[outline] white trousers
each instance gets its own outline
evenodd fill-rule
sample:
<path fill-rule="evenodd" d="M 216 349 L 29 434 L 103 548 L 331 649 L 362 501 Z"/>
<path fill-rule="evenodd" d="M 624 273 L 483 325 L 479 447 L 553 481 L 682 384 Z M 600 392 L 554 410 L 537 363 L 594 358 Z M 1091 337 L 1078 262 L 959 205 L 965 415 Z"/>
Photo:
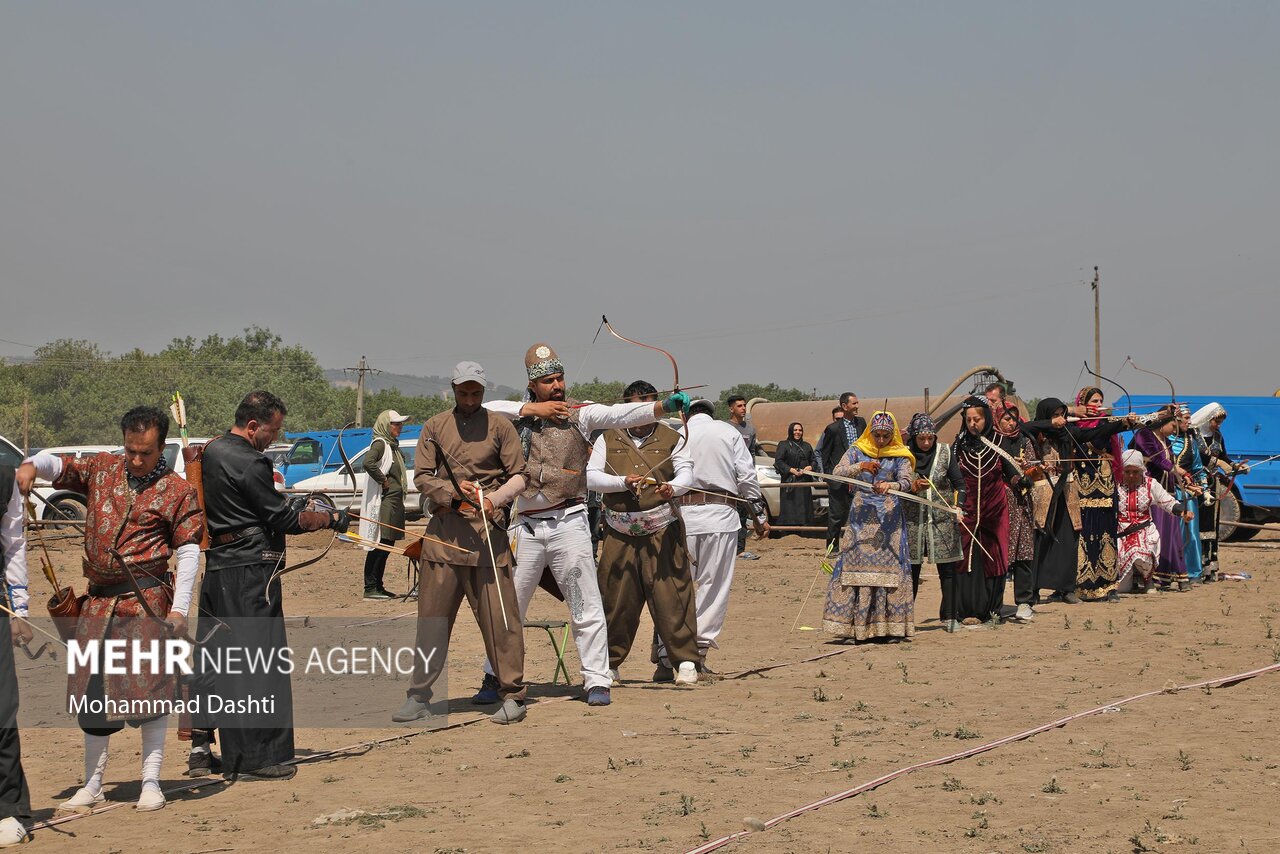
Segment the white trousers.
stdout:
<path fill-rule="evenodd" d="M 516 537 L 516 566 L 513 578 L 521 620 L 525 618 L 544 568 L 549 567 L 565 598 L 571 629 L 582 665 L 582 675 L 587 689 L 610 686 L 607 630 L 586 512 L 555 511 L 545 514 L 532 514 L 544 519 L 522 517 L 512 532 Z M 492 665 L 486 660 L 484 667 L 486 673 L 493 674 Z"/>
<path fill-rule="evenodd" d="M 737 531 L 686 534 L 696 589 L 695 594 L 695 607 L 697 627 L 697 645 L 699 653 L 704 659 L 708 649 L 718 648 L 717 639 L 724 626 L 737 555 Z M 665 659 L 668 651 L 659 643 L 659 655 Z"/>

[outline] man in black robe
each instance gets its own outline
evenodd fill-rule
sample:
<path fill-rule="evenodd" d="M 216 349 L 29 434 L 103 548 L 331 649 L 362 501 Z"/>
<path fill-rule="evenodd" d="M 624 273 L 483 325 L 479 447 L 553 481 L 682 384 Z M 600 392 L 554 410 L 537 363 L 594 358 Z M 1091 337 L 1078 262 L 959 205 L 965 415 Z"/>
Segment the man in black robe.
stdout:
<path fill-rule="evenodd" d="M 845 392 L 840 395 L 839 404 L 844 413 L 844 418 L 834 420 L 826 427 L 820 440 L 822 468 L 824 472 L 831 473 L 852 444 L 859 438 L 866 428 L 865 420 L 857 415 L 859 404 L 858 396 L 852 392 Z M 838 550 L 840 533 L 848 518 L 851 496 L 847 489 L 829 489 L 827 545 Z"/>
<path fill-rule="evenodd" d="M 280 666 L 261 668 L 255 673 L 244 667 L 217 666 L 219 662 L 252 660 L 256 651 L 278 651 L 287 646 L 278 570 L 285 566 L 285 536 L 328 528 L 344 532 L 350 523 L 346 511 L 310 511 L 274 489 L 271 461 L 262 453 L 282 433 L 286 408 L 279 398 L 264 390 L 249 393 L 236 410 L 234 428 L 206 445 L 203 452 L 204 499 L 210 542 L 200 594 L 201 636 L 207 639 L 196 656 L 198 676 L 192 681 L 192 693 L 201 695 L 201 716 L 195 720 L 188 776 L 208 774 L 215 763 L 209 748 L 215 727 L 222 732 L 222 765 L 230 778 L 290 779 L 297 768 L 289 763 L 294 757 L 290 674 Z M 272 710 L 256 714 L 211 713 L 206 700 L 211 693 L 226 702 L 273 697 Z M 210 619 L 219 625 L 210 635 Z M 212 672 L 199 666 L 209 662 Z"/>

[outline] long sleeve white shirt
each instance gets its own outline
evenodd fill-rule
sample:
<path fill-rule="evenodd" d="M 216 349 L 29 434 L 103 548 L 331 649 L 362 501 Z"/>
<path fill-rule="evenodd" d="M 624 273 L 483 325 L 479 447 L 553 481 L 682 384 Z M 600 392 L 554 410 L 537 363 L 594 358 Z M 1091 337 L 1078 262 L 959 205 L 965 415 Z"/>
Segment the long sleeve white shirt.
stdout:
<path fill-rule="evenodd" d="M 11 497 L 0 521 L 0 546 L 3 550 L 6 588 L 5 605 L 24 617 L 28 615 L 29 591 L 29 579 L 26 558 L 26 547 L 23 529 L 23 499 L 15 481 Z M 0 641 L 7 644 L 10 638 L 4 637 Z"/>
<path fill-rule="evenodd" d="M 590 490 L 601 493 L 611 493 L 628 491 L 625 476 L 606 470 L 607 459 L 605 437 L 602 435 L 595 440 L 587 469 L 587 485 Z M 682 440 L 680 446 L 671 457 L 674 468 L 674 476 L 669 482 L 673 487 L 677 495 L 682 494 L 692 485 L 694 465 Z M 626 437 L 638 450 L 649 437 L 638 438 L 627 432 Z"/>
<path fill-rule="evenodd" d="M 590 443 L 590 435 L 598 430 L 613 428 L 628 428 L 656 422 L 653 402 L 611 404 L 586 404 L 576 410 L 576 423 L 585 443 Z M 520 412 L 526 401 L 488 401 L 483 404 L 488 411 L 502 415 L 514 421 L 520 418 Z M 534 513 L 556 504 L 539 492 L 530 498 L 522 496 L 519 506 L 520 513 Z"/>
<path fill-rule="evenodd" d="M 752 502 L 762 502 L 762 494 L 759 487 L 754 462 L 740 433 L 734 426 L 700 413 L 689 418 L 686 427 L 688 439 L 683 450 L 693 459 L 694 469 L 692 487 L 701 490 L 726 492 Z M 687 534 L 736 532 L 740 528 L 739 507 L 720 504 L 687 505 L 682 510 Z"/>

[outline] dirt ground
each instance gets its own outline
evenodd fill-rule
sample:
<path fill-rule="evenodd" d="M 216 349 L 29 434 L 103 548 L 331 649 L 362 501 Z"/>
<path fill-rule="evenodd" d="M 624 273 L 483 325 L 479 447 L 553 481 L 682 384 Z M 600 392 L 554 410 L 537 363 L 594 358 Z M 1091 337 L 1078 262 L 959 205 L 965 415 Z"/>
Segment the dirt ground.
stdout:
<path fill-rule="evenodd" d="M 1252 580 L 1205 585 L 1189 593 L 1123 597 L 1119 604 L 1043 605 L 1033 623 L 944 633 L 935 617 L 940 596 L 929 566 L 917 605 L 918 634 L 910 644 L 835 646 L 818 631 L 790 631 L 818 569 L 818 542 L 792 536 L 759 544 L 760 561 L 739 563 L 727 626 L 711 665 L 723 673 L 837 653 L 825 659 L 692 688 L 652 685 L 646 643 L 626 666 L 609 708 L 587 708 L 576 689 L 548 685 L 554 659 L 545 635 L 529 631 L 526 677 L 534 686 L 528 720 L 519 726 L 474 725 L 423 734 L 301 766 L 293 782 L 215 785 L 173 795 L 164 811 L 142 815 L 124 807 L 38 831 L 34 850 L 223 852 L 264 850 L 513 851 L 685 850 L 744 828 L 744 819 L 768 819 L 911 764 L 946 755 L 1144 691 L 1243 672 L 1280 661 L 1280 537 L 1224 548 L 1223 570 L 1252 573 Z M 1155 696 L 952 764 L 918 772 L 732 843 L 728 850 L 790 851 L 1263 852 L 1280 850 L 1280 672 L 1228 687 Z M 371 619 L 410 612 L 405 602 L 363 602 L 358 596 L 362 552 L 338 546 L 326 561 L 286 577 L 286 613 Z M 38 817 L 45 818 L 82 780 L 81 738 L 75 729 L 29 729 L 22 733 L 24 760 Z M 466 699 L 477 685 L 483 648 L 465 604 L 448 664 L 454 724 L 477 717 Z M 114 738 L 105 794 L 116 802 L 137 798 L 138 737 L 129 731 Z M 392 728 L 380 730 L 298 730 L 299 755 L 417 730 Z M 183 785 L 186 750 L 173 736 L 165 760 L 164 786 Z M 820 626 L 825 575 L 800 615 L 802 625 Z M 565 607 L 539 592 L 529 618 L 559 618 Z M 71 574 L 76 554 L 68 543 L 55 558 Z M 374 814 L 316 823 L 344 808 Z M 303 550 L 324 546 L 319 534 L 298 544 Z M 404 619 L 404 641 L 412 639 L 413 619 Z"/>

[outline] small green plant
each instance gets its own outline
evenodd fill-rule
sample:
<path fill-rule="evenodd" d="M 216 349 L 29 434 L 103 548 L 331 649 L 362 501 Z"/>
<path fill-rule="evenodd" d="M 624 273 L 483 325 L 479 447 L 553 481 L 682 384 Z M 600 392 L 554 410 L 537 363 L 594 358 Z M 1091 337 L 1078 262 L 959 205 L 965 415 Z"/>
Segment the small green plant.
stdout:
<path fill-rule="evenodd" d="M 705 822 L 700 822 L 700 831 L 699 836 L 704 842 L 710 838 L 710 832 Z"/>
<path fill-rule="evenodd" d="M 941 788 L 945 791 L 958 791 L 964 788 L 964 786 L 960 780 L 953 776 L 947 776 L 941 785 Z"/>
<path fill-rule="evenodd" d="M 1083 625 L 1083 629 L 1086 631 L 1093 631 L 1094 629 L 1093 623 L 1091 619 L 1086 619 Z"/>
<path fill-rule="evenodd" d="M 573 780 L 570 776 L 565 774 L 561 774 L 554 778 L 554 783 L 562 783 L 567 782 Z"/>
<path fill-rule="evenodd" d="M 953 733 L 954 738 L 962 740 L 973 739 L 977 739 L 981 737 L 980 733 L 974 730 L 972 730 L 962 724 Z"/>
<path fill-rule="evenodd" d="M 1002 802 L 991 792 L 988 791 L 976 796 L 970 795 L 970 804 L 985 805 L 988 803 L 1000 804 Z"/>
<path fill-rule="evenodd" d="M 821 687 L 817 687 L 813 689 L 813 699 L 818 702 L 826 702 L 828 699 L 827 695 Z"/>
<path fill-rule="evenodd" d="M 740 755 L 745 759 L 749 758 L 751 754 L 757 750 L 757 747 L 753 745 L 744 745 L 739 748 Z"/>
<path fill-rule="evenodd" d="M 1192 765 L 1192 759 L 1184 750 L 1180 749 L 1177 754 L 1176 758 L 1182 771 L 1187 771 L 1191 769 Z"/>
<path fill-rule="evenodd" d="M 1064 629 L 1069 630 L 1073 627 L 1068 616 L 1064 614 L 1064 626 L 1063 624 Z"/>
<path fill-rule="evenodd" d="M 908 665 L 902 661 L 898 661 L 896 665 L 902 674 L 902 681 L 905 685 L 910 683 Z"/>
<path fill-rule="evenodd" d="M 886 817 L 888 813 L 881 812 L 879 809 L 877 804 L 873 803 L 868 806 L 867 813 L 867 817 L 874 819 L 881 819 Z"/>
<path fill-rule="evenodd" d="M 529 757 L 531 755 L 529 749 L 523 749 L 518 752 L 510 753 L 505 756 L 506 759 L 525 758 Z"/>
<path fill-rule="evenodd" d="M 1065 790 L 1059 785 L 1055 775 L 1047 784 L 1041 787 L 1041 792 L 1052 794 L 1059 794 L 1064 793 Z"/>
<path fill-rule="evenodd" d="M 687 816 L 694 812 L 695 810 L 693 797 L 681 793 L 679 811 L 681 816 Z"/>

